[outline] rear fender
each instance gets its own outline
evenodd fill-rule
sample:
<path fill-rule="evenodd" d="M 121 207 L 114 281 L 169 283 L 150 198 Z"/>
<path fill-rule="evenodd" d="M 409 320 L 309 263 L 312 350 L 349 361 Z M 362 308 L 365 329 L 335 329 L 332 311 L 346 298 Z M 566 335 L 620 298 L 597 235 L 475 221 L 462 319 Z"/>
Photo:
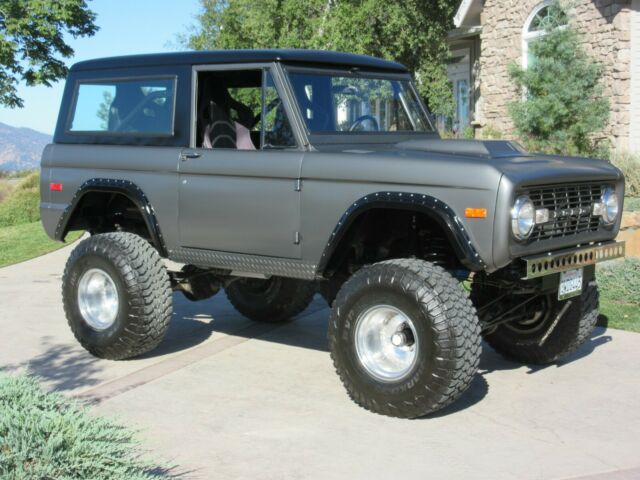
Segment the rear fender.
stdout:
<path fill-rule="evenodd" d="M 116 179 L 95 178 L 89 180 L 82 184 L 61 216 L 57 224 L 54 236 L 56 240 L 63 241 L 68 231 L 69 226 L 69 222 L 84 196 L 92 192 L 111 193 L 117 193 L 123 195 L 133 202 L 141 213 L 148 231 L 152 243 L 157 249 L 161 256 L 166 257 L 167 254 L 163 237 L 152 204 L 141 189 L 135 183 L 126 180 Z"/>

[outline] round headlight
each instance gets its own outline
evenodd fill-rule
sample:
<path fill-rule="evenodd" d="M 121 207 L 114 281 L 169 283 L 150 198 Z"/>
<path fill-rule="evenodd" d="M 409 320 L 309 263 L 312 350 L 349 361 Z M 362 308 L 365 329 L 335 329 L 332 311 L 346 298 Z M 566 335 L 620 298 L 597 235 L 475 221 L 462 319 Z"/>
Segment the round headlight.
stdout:
<path fill-rule="evenodd" d="M 614 189 L 609 187 L 605 189 L 602 195 L 602 201 L 603 205 L 602 212 L 602 218 L 605 224 L 613 224 L 616 220 L 618 216 L 619 212 L 619 205 L 618 198 L 616 194 Z"/>
<path fill-rule="evenodd" d="M 511 212 L 512 224 L 512 230 L 515 237 L 520 240 L 523 240 L 529 237 L 533 231 L 535 223 L 535 207 L 529 196 L 521 196 L 516 199 Z"/>

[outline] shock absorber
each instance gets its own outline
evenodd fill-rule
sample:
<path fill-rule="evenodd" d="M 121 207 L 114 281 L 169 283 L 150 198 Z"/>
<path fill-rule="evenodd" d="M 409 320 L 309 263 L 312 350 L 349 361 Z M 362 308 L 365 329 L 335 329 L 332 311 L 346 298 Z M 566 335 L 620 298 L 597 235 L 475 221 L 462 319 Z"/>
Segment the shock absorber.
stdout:
<path fill-rule="evenodd" d="M 420 239 L 422 254 L 422 258 L 430 262 L 445 268 L 453 263 L 452 260 L 449 246 L 446 239 L 429 230 L 420 230 Z"/>

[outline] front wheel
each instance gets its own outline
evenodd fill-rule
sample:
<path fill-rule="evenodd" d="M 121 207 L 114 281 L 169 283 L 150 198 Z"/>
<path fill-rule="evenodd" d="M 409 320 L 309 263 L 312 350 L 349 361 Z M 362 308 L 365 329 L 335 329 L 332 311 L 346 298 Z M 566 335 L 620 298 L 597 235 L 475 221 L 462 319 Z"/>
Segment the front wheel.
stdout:
<path fill-rule="evenodd" d="M 519 362 L 542 365 L 552 363 L 574 351 L 589 338 L 597 322 L 599 306 L 599 294 L 596 280 L 587 281 L 581 296 L 562 301 L 557 300 L 557 291 L 538 295 L 529 302 L 526 307 L 512 312 L 513 320 L 489 329 L 483 334 L 486 341 L 494 350 L 508 358 Z M 483 304 L 490 304 L 491 300 L 500 297 L 500 292 L 494 287 L 486 287 L 481 284 L 473 284 L 471 296 L 480 312 L 483 324 L 490 324 L 494 315 L 492 308 L 482 309 Z"/>
<path fill-rule="evenodd" d="M 67 262 L 63 277 L 63 303 L 68 322 L 76 338 L 86 350 L 97 357 L 109 359 L 124 359 L 140 355 L 154 349 L 162 340 L 168 328 L 172 312 L 172 294 L 170 280 L 161 258 L 153 247 L 139 236 L 129 233 L 118 232 L 95 235 L 81 242 L 73 251 Z"/>
<path fill-rule="evenodd" d="M 474 308 L 459 283 L 443 269 L 425 261 L 410 259 L 400 259 L 382 262 L 363 268 L 353 275 L 341 288 L 333 305 L 329 326 L 329 344 L 334 365 L 350 397 L 361 406 L 373 412 L 395 417 L 408 418 L 420 417 L 443 408 L 457 399 L 469 386 L 477 370 L 481 350 L 480 327 Z"/>

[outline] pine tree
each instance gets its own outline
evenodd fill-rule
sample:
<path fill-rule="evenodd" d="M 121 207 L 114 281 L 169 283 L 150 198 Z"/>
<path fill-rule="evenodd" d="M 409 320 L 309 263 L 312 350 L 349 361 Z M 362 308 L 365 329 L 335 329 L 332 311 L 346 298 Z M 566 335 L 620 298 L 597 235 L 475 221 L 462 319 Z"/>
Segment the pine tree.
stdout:
<path fill-rule="evenodd" d="M 582 48 L 580 34 L 567 23 L 567 17 L 557 2 L 549 9 L 549 15 L 542 21 L 545 35 L 530 44 L 529 48 L 536 61 L 526 69 L 511 64 L 509 71 L 511 78 L 522 94 L 522 99 L 511 103 L 509 108 L 517 133 L 530 150 L 572 155 L 602 155 L 604 145 L 594 139 L 594 134 L 603 128 L 609 116 L 609 102 L 603 95 L 601 80 L 603 68 L 589 57 Z"/>

